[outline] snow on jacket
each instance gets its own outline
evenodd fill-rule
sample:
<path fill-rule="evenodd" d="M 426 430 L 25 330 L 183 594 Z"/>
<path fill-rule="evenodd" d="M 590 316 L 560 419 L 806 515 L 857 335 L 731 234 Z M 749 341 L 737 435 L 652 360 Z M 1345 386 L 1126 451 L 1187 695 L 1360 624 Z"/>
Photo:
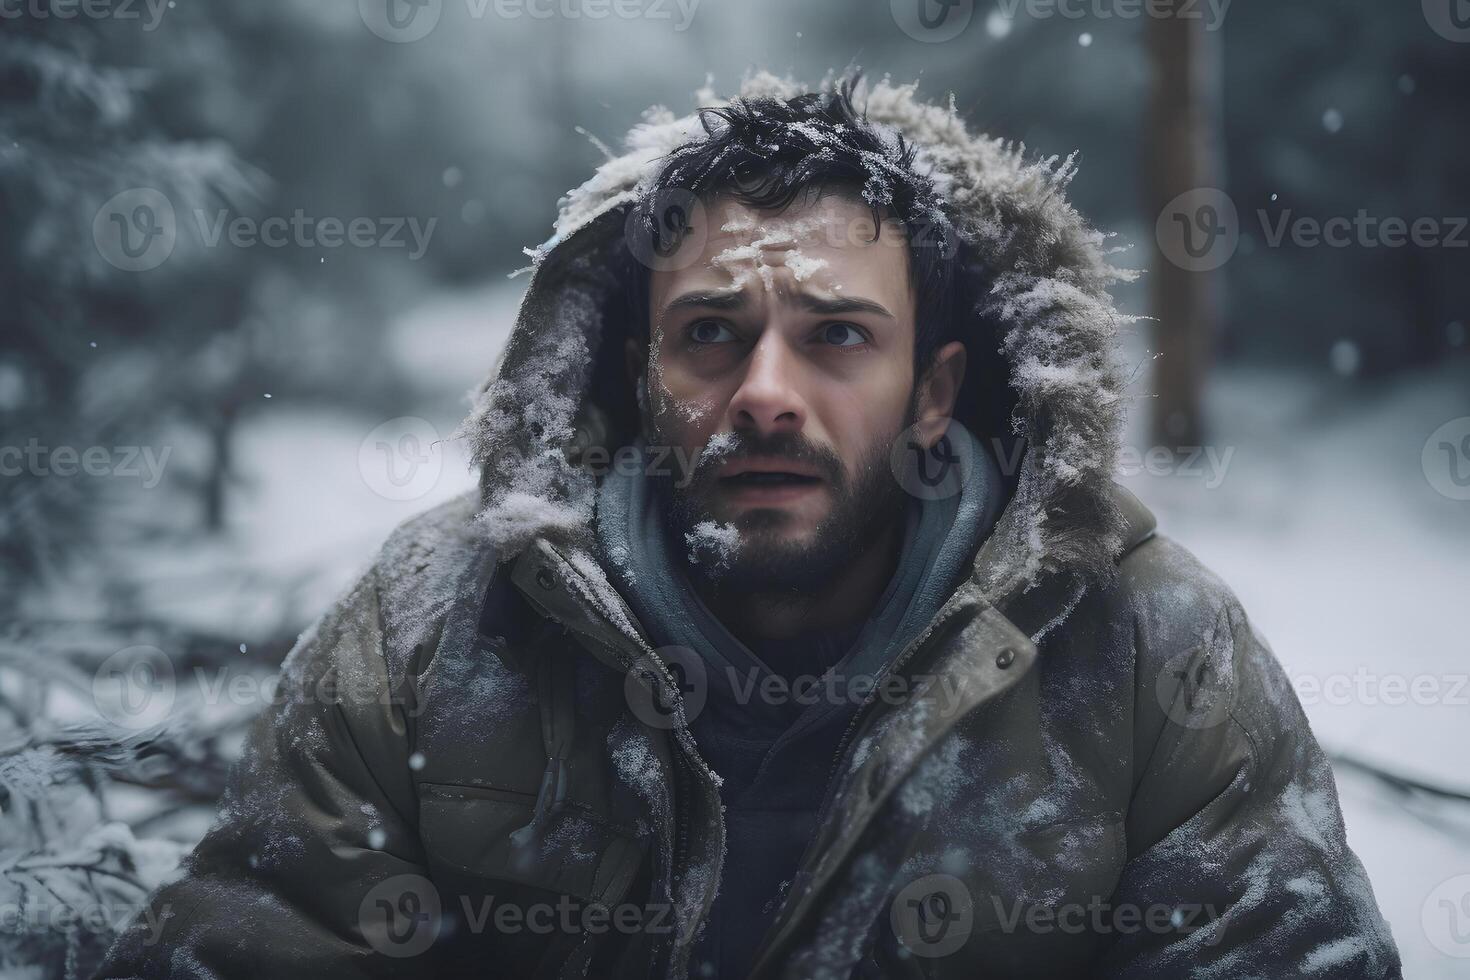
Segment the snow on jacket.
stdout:
<path fill-rule="evenodd" d="M 985 313 L 999 318 L 1024 455 L 1012 499 L 964 582 L 891 670 L 909 696 L 870 700 L 849 729 L 814 840 L 755 959 L 757 977 L 1400 977 L 1399 959 L 1362 867 L 1346 844 L 1332 773 L 1277 662 L 1227 587 L 1162 534 L 1141 504 L 1111 483 L 1125 396 L 1113 349 L 1119 320 L 1106 290 L 1118 278 L 1104 241 L 1063 198 L 1072 161 L 1028 161 L 1020 148 L 972 134 L 949 108 L 923 103 L 911 87 L 877 83 L 866 92 L 866 114 L 912 141 L 959 229 L 994 276 Z M 623 444 L 600 405 L 605 312 L 616 307 L 607 251 L 620 246 L 626 208 L 660 156 L 701 132 L 696 118 L 654 109 L 627 137 L 627 150 L 564 200 L 553 238 L 542 246 L 508 346 L 464 426 L 482 470 L 481 488 L 396 530 L 371 569 L 299 643 L 283 666 L 283 695 L 257 724 L 211 833 L 114 947 L 102 975 L 111 977 L 680 976 L 722 876 L 723 827 L 717 783 L 688 733 L 677 686 L 595 557 L 589 526 L 598 479 L 588 451 Z M 793 84 L 761 74 L 740 94 L 792 97 Z M 655 695 L 674 708 L 662 726 L 635 706 Z"/>

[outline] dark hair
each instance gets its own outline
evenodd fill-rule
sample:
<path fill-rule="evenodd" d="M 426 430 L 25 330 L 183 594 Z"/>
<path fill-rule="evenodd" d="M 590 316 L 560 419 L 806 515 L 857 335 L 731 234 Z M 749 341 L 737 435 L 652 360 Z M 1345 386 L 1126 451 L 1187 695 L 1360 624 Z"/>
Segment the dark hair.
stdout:
<path fill-rule="evenodd" d="M 863 199 L 872 208 L 875 237 L 887 218 L 902 222 L 906 234 L 909 276 L 916 303 L 915 373 L 922 374 L 938 348 L 958 334 L 957 319 L 972 307 L 956 305 L 959 269 L 970 259 L 930 179 L 914 170 L 915 149 L 894 129 L 871 123 L 852 101 L 859 76 L 851 73 L 829 92 L 804 94 L 788 100 L 769 98 L 737 99 L 725 107 L 701 110 L 700 119 L 707 136 L 672 151 L 656 178 L 642 191 L 629 224 L 660 253 L 667 254 L 688 230 L 688 213 L 677 202 L 721 192 L 759 210 L 784 211 L 799 195 L 837 193 Z M 647 337 L 649 269 L 629 247 L 623 247 L 623 276 L 633 334 Z"/>

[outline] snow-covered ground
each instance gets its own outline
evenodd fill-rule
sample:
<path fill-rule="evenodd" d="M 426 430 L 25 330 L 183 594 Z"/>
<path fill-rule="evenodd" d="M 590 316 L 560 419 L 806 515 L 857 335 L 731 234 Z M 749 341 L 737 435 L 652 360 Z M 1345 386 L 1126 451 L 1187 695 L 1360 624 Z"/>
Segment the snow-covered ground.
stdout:
<path fill-rule="evenodd" d="M 1209 395 L 1213 457 L 1204 453 L 1189 471 L 1151 476 L 1142 453 L 1122 480 L 1156 510 L 1163 531 L 1182 541 L 1231 583 L 1302 691 L 1309 716 L 1324 746 L 1439 783 L 1470 789 L 1470 689 L 1460 683 L 1470 671 L 1465 605 L 1470 596 L 1470 504 L 1437 494 L 1425 474 L 1420 455 L 1429 434 L 1447 420 L 1470 415 L 1470 385 L 1450 373 L 1379 386 L 1328 377 L 1222 368 Z M 473 485 L 462 447 L 444 441 L 466 409 L 460 397 L 494 363 L 523 282 L 439 296 L 401 320 L 394 347 L 420 384 L 423 401 L 371 419 L 280 404 L 257 416 L 241 433 L 237 457 L 252 486 L 232 502 L 231 541 L 215 555 L 188 559 L 208 566 L 241 565 L 261 576 L 306 574 L 292 604 L 314 615 L 347 582 L 396 523 Z M 1460 892 L 1435 887 L 1470 870 L 1470 806 L 1412 815 L 1372 780 L 1343 770 L 1340 779 L 1350 841 L 1365 862 L 1404 955 L 1407 977 L 1442 978 L 1470 976 L 1470 960 L 1449 957 L 1435 943 L 1470 956 L 1470 935 L 1457 947 L 1442 899 L 1461 901 Z M 253 611 L 222 597 L 193 611 L 219 628 L 248 629 Z M 1147 448 L 1137 419 L 1131 445 Z M 421 419 L 379 427 L 390 415 Z"/>
<path fill-rule="evenodd" d="M 1470 594 L 1470 502 L 1447 498 L 1433 488 L 1422 454 L 1427 439 L 1445 422 L 1470 415 L 1470 388 L 1461 362 L 1455 371 L 1390 383 L 1352 385 L 1338 378 L 1238 369 L 1217 372 L 1208 399 L 1215 459 L 1230 463 L 1202 476 L 1135 472 L 1122 480 L 1156 511 L 1162 531 L 1182 541 L 1231 585 L 1291 676 L 1319 739 L 1330 752 L 1343 753 L 1430 782 L 1470 792 L 1470 640 L 1465 617 Z M 1375 781 L 1340 766 L 1339 781 L 1350 843 L 1362 858 L 1402 951 L 1408 978 L 1470 977 L 1470 876 L 1470 846 L 1470 806 L 1438 806 L 1412 815 Z M 1149 442 L 1137 417 L 1130 442 L 1141 449 Z"/>

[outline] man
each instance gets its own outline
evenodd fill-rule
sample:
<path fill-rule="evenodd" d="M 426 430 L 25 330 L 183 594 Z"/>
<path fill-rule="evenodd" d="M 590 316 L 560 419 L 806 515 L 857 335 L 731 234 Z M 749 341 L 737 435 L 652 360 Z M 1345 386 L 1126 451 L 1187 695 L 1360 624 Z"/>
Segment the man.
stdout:
<path fill-rule="evenodd" d="M 1398 957 L 1361 866 L 1346 845 L 1331 772 L 1276 661 L 1229 592 L 1110 481 L 1124 404 L 1104 243 L 1061 197 L 1071 172 L 968 133 L 957 115 L 890 84 L 808 93 L 761 75 L 736 100 L 684 120 L 655 112 L 630 134 L 627 151 L 566 198 L 553 239 L 540 248 L 513 337 L 465 427 L 482 468 L 481 492 L 406 524 L 365 576 L 287 658 L 284 699 L 257 728 L 215 828 L 112 953 L 105 976 L 783 976 L 1399 977 Z"/>

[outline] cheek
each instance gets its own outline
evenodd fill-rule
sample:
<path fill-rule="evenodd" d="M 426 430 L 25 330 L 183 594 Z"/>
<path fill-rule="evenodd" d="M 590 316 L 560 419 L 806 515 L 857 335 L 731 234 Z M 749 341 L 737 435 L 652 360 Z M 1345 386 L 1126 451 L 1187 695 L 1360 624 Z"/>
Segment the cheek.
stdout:
<path fill-rule="evenodd" d="M 865 385 L 843 390 L 830 399 L 823 412 L 830 435 L 851 476 L 855 476 L 858 468 L 876 451 L 887 452 L 889 442 L 904 427 L 911 386 L 886 381 L 880 384 Z"/>
<path fill-rule="evenodd" d="M 712 376 L 698 371 L 679 357 L 665 357 L 661 349 L 649 364 L 647 385 L 648 395 L 646 404 L 641 406 L 658 424 L 662 431 L 686 433 L 689 437 L 685 445 L 700 444 L 719 428 L 729 401 L 738 385 L 738 377 L 729 372 L 721 376 Z"/>
<path fill-rule="evenodd" d="M 643 407 L 658 445 L 694 450 L 699 449 L 718 428 L 721 412 L 720 394 L 708 386 L 683 384 L 677 371 L 660 371 L 650 366 L 647 404 Z"/>

